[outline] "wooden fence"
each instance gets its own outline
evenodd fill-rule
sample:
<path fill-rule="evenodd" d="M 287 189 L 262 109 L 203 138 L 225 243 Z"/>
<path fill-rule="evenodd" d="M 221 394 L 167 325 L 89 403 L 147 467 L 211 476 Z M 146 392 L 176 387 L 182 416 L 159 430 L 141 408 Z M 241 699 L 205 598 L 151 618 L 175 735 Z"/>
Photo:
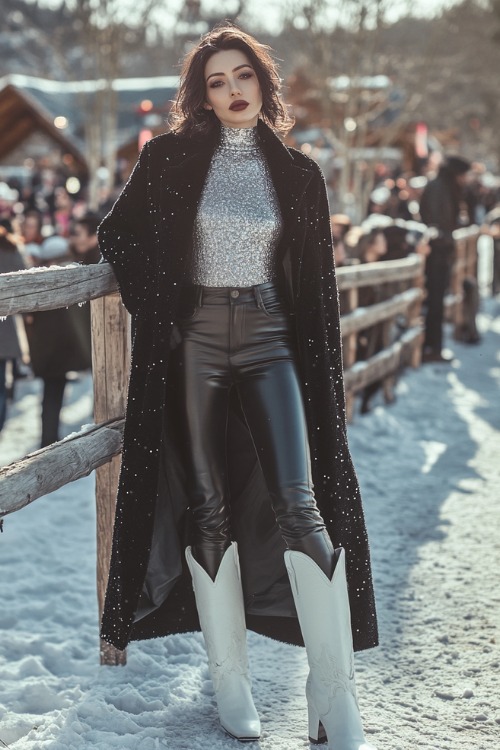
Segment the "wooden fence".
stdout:
<path fill-rule="evenodd" d="M 413 255 L 405 259 L 383 262 L 377 262 L 338 268 L 338 281 L 342 311 L 341 323 L 344 355 L 344 376 L 348 419 L 352 419 L 355 393 L 376 381 L 381 381 L 386 401 L 393 400 L 393 384 L 395 375 L 402 365 L 409 364 L 415 367 L 419 366 L 422 332 L 420 318 L 423 278 L 423 260 L 421 256 Z M 359 361 L 358 352 L 359 336 L 362 331 L 367 331 L 368 338 L 376 332 L 380 335 L 382 346 L 363 361 Z M 380 290 L 385 299 L 363 307 L 359 307 L 359 289 L 373 286 Z M 394 337 L 395 322 L 397 315 L 405 318 L 405 331 L 398 339 Z"/>
<path fill-rule="evenodd" d="M 111 268 L 107 263 L 88 266 L 75 265 L 39 269 L 0 275 L 0 317 L 59 308 L 91 301 L 94 402 L 94 426 L 83 429 L 78 433 L 31 454 L 0 470 L 0 519 L 70 482 L 96 471 L 97 541 L 97 585 L 99 616 L 102 612 L 108 572 L 125 411 L 130 351 L 130 321 L 117 292 L 117 285 Z M 418 255 L 403 260 L 374 263 L 338 269 L 339 290 L 346 303 L 341 322 L 344 345 L 344 360 L 348 412 L 351 416 L 355 393 L 375 380 L 382 380 L 386 399 L 392 399 L 392 381 L 403 364 L 420 365 L 421 324 L 419 320 L 422 289 L 423 261 Z M 456 294 L 450 304 L 459 309 L 460 278 L 473 268 L 477 233 L 469 232 L 459 238 L 464 249 L 457 262 L 455 286 Z M 359 332 L 379 325 L 383 328 L 383 348 L 363 362 L 356 362 Z M 358 307 L 358 289 L 372 286 L 389 288 L 389 296 L 384 300 L 366 307 Z M 124 664 L 126 654 L 101 641 L 101 664 Z M 393 341 L 392 332 L 397 315 L 406 321 L 403 334 Z"/>
<path fill-rule="evenodd" d="M 464 321 L 463 294 L 463 285 L 466 278 L 477 279 L 478 258 L 477 245 L 479 234 L 479 227 L 473 226 L 454 231 L 455 247 L 455 254 L 450 283 L 450 290 L 445 300 L 446 319 L 453 323 L 455 333 L 458 333 Z"/>
<path fill-rule="evenodd" d="M 130 355 L 130 328 L 129 317 L 121 302 L 112 268 L 107 263 L 87 266 L 75 265 L 34 269 L 28 271 L 0 275 L 0 316 L 54 309 L 91 300 L 93 385 L 94 393 L 94 427 L 81 430 L 78 434 L 35 452 L 0 470 L 0 518 L 19 509 L 66 484 L 96 471 L 97 553 L 97 587 L 99 618 L 102 613 L 111 549 L 116 490 L 118 482 Z M 127 655 L 101 640 L 101 664 L 124 664 Z"/>

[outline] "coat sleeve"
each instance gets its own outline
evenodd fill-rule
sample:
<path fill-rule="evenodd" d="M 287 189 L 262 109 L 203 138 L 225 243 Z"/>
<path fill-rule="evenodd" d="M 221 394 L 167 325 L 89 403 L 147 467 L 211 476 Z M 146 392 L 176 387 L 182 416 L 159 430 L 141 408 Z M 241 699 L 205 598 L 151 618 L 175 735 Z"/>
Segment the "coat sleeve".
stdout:
<path fill-rule="evenodd" d="M 312 162 L 315 174 L 310 186 L 308 199 L 309 231 L 301 285 L 310 286 L 306 291 L 306 296 L 311 306 L 311 324 L 322 337 L 322 341 L 316 341 L 314 348 L 317 371 L 319 367 L 333 390 L 337 407 L 342 424 L 346 429 L 345 395 L 344 388 L 339 299 L 335 268 L 333 241 L 331 230 L 330 215 L 326 184 L 322 171 L 316 163 Z M 309 336 L 317 336 L 316 331 Z"/>
<path fill-rule="evenodd" d="M 139 312 L 147 302 L 151 294 L 153 285 L 152 262 L 153 243 L 150 236 L 148 200 L 149 143 L 146 143 L 134 168 L 127 182 L 117 200 L 98 228 L 98 238 L 100 250 L 104 259 L 110 262 L 117 280 L 124 305 L 131 314 Z"/>

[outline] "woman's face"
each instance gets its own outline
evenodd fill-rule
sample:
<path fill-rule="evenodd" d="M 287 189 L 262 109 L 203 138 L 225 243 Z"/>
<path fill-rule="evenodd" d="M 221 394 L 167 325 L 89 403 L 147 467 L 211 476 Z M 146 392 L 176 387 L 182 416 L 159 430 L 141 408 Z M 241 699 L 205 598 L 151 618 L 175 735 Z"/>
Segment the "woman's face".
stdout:
<path fill-rule="evenodd" d="M 205 68 L 206 99 L 205 108 L 212 109 L 223 126 L 237 128 L 249 128 L 257 125 L 258 115 L 262 107 L 262 96 L 260 86 L 255 72 L 246 55 L 239 50 L 223 50 L 212 55 L 207 62 Z"/>

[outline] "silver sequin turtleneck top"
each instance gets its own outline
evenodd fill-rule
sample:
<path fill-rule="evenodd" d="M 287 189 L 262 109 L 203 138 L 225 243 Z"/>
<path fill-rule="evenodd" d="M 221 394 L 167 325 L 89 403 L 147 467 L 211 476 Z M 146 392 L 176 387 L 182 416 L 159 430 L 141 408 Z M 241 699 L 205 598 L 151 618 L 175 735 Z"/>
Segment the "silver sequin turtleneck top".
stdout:
<path fill-rule="evenodd" d="M 257 141 L 257 128 L 235 128 L 221 127 L 221 141 L 214 153 L 200 201 L 194 228 L 194 252 L 195 268 L 192 279 L 193 283 L 209 286 L 235 286 L 246 287 L 272 280 L 274 276 L 274 254 L 281 235 L 282 221 L 277 199 L 266 161 Z"/>

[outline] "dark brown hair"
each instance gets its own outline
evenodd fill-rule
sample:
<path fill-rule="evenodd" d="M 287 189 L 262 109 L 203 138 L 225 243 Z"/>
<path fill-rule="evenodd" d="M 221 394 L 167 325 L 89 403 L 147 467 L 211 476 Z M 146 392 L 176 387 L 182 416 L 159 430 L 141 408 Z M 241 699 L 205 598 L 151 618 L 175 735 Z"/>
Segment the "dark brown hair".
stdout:
<path fill-rule="evenodd" d="M 95 235 L 97 233 L 97 229 L 102 219 L 96 213 L 92 212 L 87 212 L 84 216 L 74 221 L 74 225 L 79 225 L 83 227 L 89 236 Z"/>
<path fill-rule="evenodd" d="M 181 135 L 192 136 L 198 135 L 205 136 L 214 130 L 219 123 L 214 111 L 203 108 L 206 101 L 205 66 L 210 57 L 222 50 L 239 50 L 246 55 L 258 78 L 263 102 L 260 117 L 276 131 L 283 135 L 289 130 L 293 122 L 281 98 L 281 83 L 276 64 L 271 55 L 271 47 L 263 44 L 231 23 L 226 21 L 216 26 L 201 38 L 200 42 L 186 55 L 183 62 L 180 77 L 180 86 L 169 116 L 170 127 Z"/>

